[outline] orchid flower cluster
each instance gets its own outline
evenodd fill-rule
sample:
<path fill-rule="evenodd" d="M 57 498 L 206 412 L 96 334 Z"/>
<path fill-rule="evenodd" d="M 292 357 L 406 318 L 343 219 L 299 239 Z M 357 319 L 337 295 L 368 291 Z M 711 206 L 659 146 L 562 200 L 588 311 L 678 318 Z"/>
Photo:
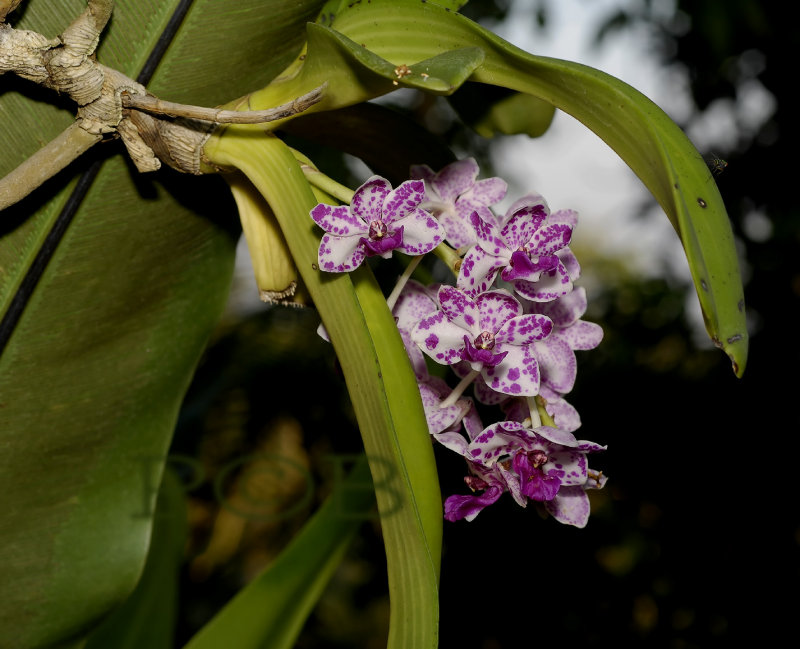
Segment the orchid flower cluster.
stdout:
<path fill-rule="evenodd" d="M 388 301 L 416 376 L 432 440 L 463 457 L 469 472 L 464 481 L 472 493 L 447 497 L 444 506 L 446 520 L 472 519 L 507 491 L 524 508 L 530 501 L 560 522 L 583 528 L 587 522 L 590 508 L 586 490 L 604 487 L 606 476 L 589 468 L 587 456 L 606 447 L 574 437 L 581 424 L 577 411 L 563 397 L 573 389 L 577 370 L 575 350 L 592 350 L 602 340 L 602 329 L 596 324 L 580 320 L 587 307 L 585 289 L 574 285 L 581 269 L 569 246 L 578 215 L 572 210 L 551 211 L 542 196 L 530 193 L 513 203 L 501 218 L 490 208 L 505 198 L 508 184 L 498 177 L 478 180 L 479 167 L 473 158 L 451 163 L 436 173 L 426 165 L 411 166 L 410 179 L 395 188 L 381 176 L 371 176 L 353 195 L 350 205 L 318 204 L 309 215 L 324 231 L 318 253 L 320 270 L 337 273 L 353 271 L 370 256 L 389 258 L 395 250 L 415 257 Z M 441 284 L 426 286 L 408 277 L 424 254 L 441 251 L 446 247 L 458 250 L 455 285 Z M 451 367 L 460 380 L 454 389 L 442 377 L 430 373 L 426 356 L 435 363 Z M 502 413 L 503 420 L 484 427 L 475 400 Z M 470 385 L 475 399 L 463 395 Z"/>

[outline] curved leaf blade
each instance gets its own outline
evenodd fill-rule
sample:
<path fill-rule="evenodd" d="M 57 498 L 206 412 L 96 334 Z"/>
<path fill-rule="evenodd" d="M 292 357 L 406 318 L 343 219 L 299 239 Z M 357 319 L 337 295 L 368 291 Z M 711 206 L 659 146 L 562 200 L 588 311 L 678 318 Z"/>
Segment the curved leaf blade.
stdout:
<path fill-rule="evenodd" d="M 723 201 L 700 154 L 679 127 L 653 102 L 620 80 L 584 65 L 532 55 L 510 44 L 466 18 L 428 2 L 374 0 L 369 3 L 347 3 L 329 20 L 331 27 L 310 24 L 308 55 L 290 66 L 278 82 L 249 96 L 249 105 L 257 109 L 276 104 L 312 89 L 314 82 L 333 74 L 327 97 L 311 110 L 330 110 L 391 91 L 385 80 L 392 65 L 411 68 L 447 55 L 451 64 L 462 53 L 480 49 L 485 57 L 468 78 L 472 81 L 500 86 L 528 94 L 545 101 L 575 117 L 608 143 L 641 179 L 665 211 L 683 244 L 710 338 L 730 356 L 735 374 L 741 377 L 746 365 L 748 342 L 742 286 L 733 236 Z M 452 76 L 453 81 L 466 78 L 477 57 L 465 57 L 462 76 Z M 435 92 L 453 92 L 457 85 L 447 90 L 428 88 Z"/>
<path fill-rule="evenodd" d="M 608 143 L 643 181 L 667 214 L 682 241 L 710 338 L 730 356 L 735 374 L 741 377 L 746 365 L 748 337 L 744 313 L 744 299 L 733 236 L 723 202 L 704 160 L 683 131 L 652 101 L 622 81 L 587 66 L 528 54 L 464 17 L 428 3 L 374 1 L 368 4 L 351 4 L 337 14 L 332 27 L 387 60 L 396 62 L 421 60 L 468 47 L 482 48 L 486 58 L 469 79 L 531 94 L 572 115 Z"/>

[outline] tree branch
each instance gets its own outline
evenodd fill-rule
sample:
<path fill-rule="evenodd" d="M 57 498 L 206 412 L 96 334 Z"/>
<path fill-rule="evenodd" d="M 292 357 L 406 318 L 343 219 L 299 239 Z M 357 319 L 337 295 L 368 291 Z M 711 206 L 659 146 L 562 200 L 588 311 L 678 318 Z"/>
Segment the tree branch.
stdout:
<path fill-rule="evenodd" d="M 74 122 L 69 127 L 0 180 L 0 211 L 20 200 L 68 165 L 100 140 L 102 136 L 89 133 L 81 127 L 78 122 Z"/>

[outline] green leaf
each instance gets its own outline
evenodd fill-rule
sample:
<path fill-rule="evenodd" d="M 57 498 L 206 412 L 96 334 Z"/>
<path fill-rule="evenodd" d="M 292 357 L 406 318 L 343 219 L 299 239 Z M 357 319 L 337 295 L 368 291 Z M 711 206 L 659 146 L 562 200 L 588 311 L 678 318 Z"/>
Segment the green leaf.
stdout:
<path fill-rule="evenodd" d="M 308 23 L 307 28 L 307 48 L 273 83 L 238 100 L 229 102 L 229 106 L 256 110 L 283 104 L 322 85 L 327 84 L 322 100 L 307 109 L 306 114 L 328 111 L 353 105 L 385 94 L 402 87 L 410 87 L 441 95 L 451 94 L 482 64 L 484 53 L 480 48 L 467 47 L 444 51 L 425 60 L 413 58 L 414 52 L 393 62 L 371 51 L 357 41 L 323 25 Z M 287 120 L 276 120 L 259 128 L 274 130 Z"/>
<path fill-rule="evenodd" d="M 413 74 L 393 79 L 392 83 L 425 89 L 438 94 L 451 94 L 465 79 L 526 93 L 572 115 L 608 143 L 640 178 L 660 204 L 682 240 L 710 338 L 730 356 L 735 374 L 740 377 L 745 369 L 748 344 L 743 293 L 733 235 L 722 198 L 701 155 L 680 128 L 661 109 L 638 91 L 612 76 L 580 64 L 532 55 L 510 44 L 467 18 L 431 3 L 412 0 L 373 0 L 342 5 L 326 25 L 308 25 L 308 53 L 291 65 L 278 81 L 248 97 L 254 109 L 275 105 L 306 92 L 328 77 L 330 82 L 325 99 L 310 110 L 332 110 L 391 91 L 387 81 L 399 66 L 406 66 Z M 442 70 L 435 83 L 424 86 L 420 72 L 435 69 L 440 61 Z"/>
<path fill-rule="evenodd" d="M 205 154 L 216 164 L 237 168 L 244 172 L 266 199 L 278 219 L 298 268 L 336 350 L 348 387 L 373 476 L 387 558 L 390 598 L 390 626 L 388 647 L 394 649 L 435 648 L 438 631 L 438 580 L 443 516 L 435 459 L 416 381 L 398 331 L 379 286 L 366 266 L 348 275 L 330 276 L 317 269 L 318 234 L 308 212 L 318 203 L 290 149 L 274 136 L 240 127 L 229 127 L 205 147 Z"/>
<path fill-rule="evenodd" d="M 220 178 L 193 179 L 167 170 L 143 177 L 130 167 L 117 144 L 104 143 L 20 203 L 0 213 L 0 311 L 4 346 L 0 360 L 0 545 L 4 553 L 0 578 L 0 637 L 5 645 L 20 648 L 73 646 L 114 607 L 125 601 L 140 577 L 151 533 L 153 503 L 181 401 L 203 348 L 223 308 L 231 280 L 238 225 L 229 190 Z M 319 1 L 241 0 L 232 11 L 230 3 L 195 0 L 148 87 L 165 99 L 215 105 L 267 82 L 296 56 L 304 36 L 304 22 L 317 14 Z M 0 174 L 7 173 L 71 122 L 75 107 L 59 97 L 6 74 L 0 80 Z M 176 9 L 184 4 L 177 0 L 119 0 L 98 51 L 98 60 L 136 78 Z M 86 6 L 84 0 L 29 0 L 12 15 L 16 26 L 55 36 Z M 89 167 L 90 158 L 101 162 L 99 173 L 70 219 L 59 218 L 81 173 Z M 60 225 L 67 225 L 63 237 L 48 238 Z M 38 252 L 55 251 L 44 266 Z"/>
<path fill-rule="evenodd" d="M 179 578 L 179 571 L 183 562 L 188 526 L 183 484 L 173 471 L 167 470 L 164 474 L 156 506 L 152 537 L 143 573 L 135 589 L 122 606 L 115 610 L 90 636 L 85 649 L 172 649 L 177 617 Z"/>
<path fill-rule="evenodd" d="M 473 47 L 483 51 L 485 58 L 469 80 L 503 87 L 533 95 L 574 116 L 609 144 L 641 179 L 661 205 L 682 240 L 710 338 L 731 357 L 737 377 L 745 370 L 748 338 L 744 313 L 744 298 L 732 232 L 723 201 L 701 155 L 680 128 L 653 102 L 620 80 L 592 68 L 574 63 L 532 55 L 510 44 L 470 20 L 426 2 L 375 0 L 369 3 L 353 3 L 338 13 L 331 27 L 387 61 L 408 64 Z"/>
<path fill-rule="evenodd" d="M 374 506 L 375 498 L 367 460 L 361 456 L 345 480 L 339 483 L 326 501 L 272 564 L 250 582 L 208 623 L 185 645 L 184 649 L 263 649 L 289 649 L 293 648 L 306 619 L 344 555 L 354 535 Z"/>

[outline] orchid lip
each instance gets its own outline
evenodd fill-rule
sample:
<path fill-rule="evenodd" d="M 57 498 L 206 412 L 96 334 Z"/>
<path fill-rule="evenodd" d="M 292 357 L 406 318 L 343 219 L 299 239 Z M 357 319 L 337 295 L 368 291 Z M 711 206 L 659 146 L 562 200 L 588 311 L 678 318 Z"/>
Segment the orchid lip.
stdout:
<path fill-rule="evenodd" d="M 476 362 L 482 364 L 485 368 L 494 367 L 500 364 L 507 355 L 509 351 L 505 351 L 497 354 L 492 353 L 491 350 L 494 346 L 493 342 L 494 336 L 489 334 L 492 338 L 492 343 L 491 348 L 484 348 L 473 345 L 468 336 L 464 335 L 464 347 L 461 351 L 461 359 L 471 363 Z M 476 342 L 482 337 L 480 336 L 476 340 Z"/>

